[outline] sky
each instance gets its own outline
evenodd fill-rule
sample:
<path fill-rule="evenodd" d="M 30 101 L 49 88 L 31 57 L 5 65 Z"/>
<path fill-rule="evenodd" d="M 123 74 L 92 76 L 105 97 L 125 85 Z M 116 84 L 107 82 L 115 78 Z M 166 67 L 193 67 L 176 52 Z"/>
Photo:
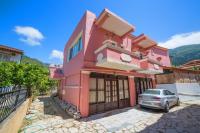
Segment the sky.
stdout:
<path fill-rule="evenodd" d="M 64 47 L 70 36 L 86 10 L 88 10 L 94 13 L 98 16 L 104 8 L 107 8 L 136 27 L 136 31 L 131 34 L 138 35 L 144 33 L 160 45 L 169 48 L 175 48 L 179 46 L 191 44 L 200 44 L 200 0 L 125 0 L 0 0 L 0 44 L 1 44 L 17 48 L 23 50 L 25 55 L 38 59 L 46 63 L 51 63 L 58 64 L 62 63 Z"/>

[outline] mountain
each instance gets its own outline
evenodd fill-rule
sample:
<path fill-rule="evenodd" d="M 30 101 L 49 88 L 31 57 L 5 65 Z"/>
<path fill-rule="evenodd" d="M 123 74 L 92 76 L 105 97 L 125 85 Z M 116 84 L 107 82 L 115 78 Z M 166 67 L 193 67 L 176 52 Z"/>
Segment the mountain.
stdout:
<path fill-rule="evenodd" d="M 44 62 L 38 60 L 38 59 L 31 58 L 25 55 L 23 55 L 22 58 L 21 63 L 25 63 L 36 64 L 42 66 L 47 67 L 50 65 L 46 63 L 42 63 Z"/>
<path fill-rule="evenodd" d="M 200 59 L 200 44 L 193 44 L 191 45 L 182 46 L 172 49 L 170 49 L 169 52 L 170 55 L 172 60 L 172 64 L 175 66 L 178 66 L 183 64 L 189 61 L 196 59 Z"/>

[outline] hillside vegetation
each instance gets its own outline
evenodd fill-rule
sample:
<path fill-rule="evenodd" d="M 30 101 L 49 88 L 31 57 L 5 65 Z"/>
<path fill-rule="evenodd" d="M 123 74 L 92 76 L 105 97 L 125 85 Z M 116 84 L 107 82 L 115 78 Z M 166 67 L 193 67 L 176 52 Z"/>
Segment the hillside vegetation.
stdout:
<path fill-rule="evenodd" d="M 25 55 L 23 55 L 22 58 L 21 63 L 27 64 L 26 63 L 39 65 L 42 66 L 47 67 L 50 65 L 46 63 L 44 63 L 41 61 L 37 59 L 31 58 Z"/>
<path fill-rule="evenodd" d="M 170 56 L 172 56 L 172 63 L 174 66 L 178 66 L 183 64 L 189 61 L 196 59 L 200 59 L 200 44 L 191 44 L 193 45 L 188 45 L 179 47 L 172 49 L 169 50 Z"/>

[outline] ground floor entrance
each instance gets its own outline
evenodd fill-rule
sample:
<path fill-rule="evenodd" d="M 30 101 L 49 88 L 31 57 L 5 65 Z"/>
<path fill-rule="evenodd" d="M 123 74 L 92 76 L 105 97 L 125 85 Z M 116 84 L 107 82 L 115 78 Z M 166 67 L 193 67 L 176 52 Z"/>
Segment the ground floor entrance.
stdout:
<path fill-rule="evenodd" d="M 138 102 L 138 95 L 143 93 L 146 89 L 153 88 L 153 83 L 151 78 L 147 78 L 135 77 L 134 79 L 135 83 L 136 95 L 136 105 Z"/>
<path fill-rule="evenodd" d="M 94 114 L 111 110 L 119 108 L 122 108 L 130 106 L 130 97 L 129 90 L 128 77 L 126 76 L 113 75 L 96 73 L 92 73 L 90 74 L 89 87 L 89 115 Z"/>

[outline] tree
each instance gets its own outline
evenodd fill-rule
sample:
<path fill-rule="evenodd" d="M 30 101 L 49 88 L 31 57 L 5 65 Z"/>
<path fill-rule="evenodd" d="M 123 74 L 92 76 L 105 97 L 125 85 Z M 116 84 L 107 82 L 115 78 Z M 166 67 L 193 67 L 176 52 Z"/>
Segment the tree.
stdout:
<path fill-rule="evenodd" d="M 56 82 L 50 79 L 49 78 L 49 72 L 47 68 L 43 66 L 35 64 L 28 64 L 30 63 L 24 64 L 25 63 L 19 64 L 11 62 L 1 62 L 0 65 L 0 87 L 4 87 L 11 86 L 14 88 L 12 89 L 17 89 L 23 87 L 27 88 L 29 93 L 28 95 L 31 96 L 33 92 L 34 96 L 35 95 L 48 92 L 51 88 L 55 86 Z"/>
<path fill-rule="evenodd" d="M 12 79 L 11 81 L 12 76 L 13 68 L 14 70 L 13 64 L 10 63 L 0 62 L 0 87 L 6 87 L 12 85 Z"/>

